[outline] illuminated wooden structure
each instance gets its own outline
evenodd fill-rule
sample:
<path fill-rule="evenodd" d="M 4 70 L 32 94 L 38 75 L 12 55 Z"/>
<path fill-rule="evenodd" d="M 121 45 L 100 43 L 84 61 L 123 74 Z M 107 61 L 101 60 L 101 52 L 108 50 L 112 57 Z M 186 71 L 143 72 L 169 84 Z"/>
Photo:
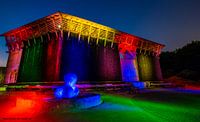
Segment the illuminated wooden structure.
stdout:
<path fill-rule="evenodd" d="M 9 51 L 9 56 L 7 65 L 7 69 L 5 81 L 5 84 L 20 82 L 32 81 L 61 81 L 64 73 L 71 72 L 75 72 L 78 76 L 83 77 L 78 80 L 111 80 L 134 81 L 143 81 L 162 80 L 162 76 L 160 67 L 159 58 L 160 53 L 164 45 L 154 42 L 120 31 L 77 17 L 63 13 L 58 12 L 28 24 L 2 34 L 5 37 Z M 79 71 L 77 67 L 77 71 L 73 71 L 73 67 L 77 65 L 71 61 L 67 61 L 74 57 L 66 57 L 65 52 L 77 54 L 77 58 L 72 60 L 79 60 L 78 66 L 86 69 L 92 62 L 93 66 L 87 69 L 89 76 L 91 72 L 96 72 L 93 78 L 88 78 L 91 76 L 84 77 L 85 74 L 80 74 L 86 70 Z M 89 52 L 89 55 L 93 55 L 86 60 L 78 59 L 83 53 L 79 53 L 79 51 Z M 74 50 L 69 47 L 68 40 L 71 46 L 74 45 L 76 49 L 82 48 L 79 50 Z M 78 43 L 74 44 L 73 39 Z M 84 43 L 82 47 L 79 43 Z M 90 47 L 86 47 L 85 43 Z M 115 55 L 114 59 L 111 55 Z M 67 66 L 64 62 L 68 62 Z M 95 71 L 96 67 L 99 71 Z M 98 55 L 100 57 L 94 56 L 94 55 Z M 93 62 L 99 62 L 96 64 Z M 85 64 L 85 67 L 81 66 Z M 96 57 L 95 60 L 92 59 Z"/>

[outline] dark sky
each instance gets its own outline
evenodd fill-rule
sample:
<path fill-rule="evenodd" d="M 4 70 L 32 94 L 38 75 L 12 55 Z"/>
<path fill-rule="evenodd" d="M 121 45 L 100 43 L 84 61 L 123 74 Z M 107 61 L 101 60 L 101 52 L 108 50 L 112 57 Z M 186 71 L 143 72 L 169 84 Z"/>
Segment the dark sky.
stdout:
<path fill-rule="evenodd" d="M 70 14 L 77 16 L 105 25 L 109 26 L 116 29 L 148 39 L 156 42 L 165 44 L 166 46 L 163 50 L 173 50 L 184 45 L 192 40 L 200 40 L 200 0 L 11 0 L 0 0 L 0 33 L 2 33 L 22 25 L 58 11 L 64 12 Z M 4 38 L 0 37 L 0 65 L 6 65 L 7 55 L 5 52 L 7 49 L 5 46 Z"/>

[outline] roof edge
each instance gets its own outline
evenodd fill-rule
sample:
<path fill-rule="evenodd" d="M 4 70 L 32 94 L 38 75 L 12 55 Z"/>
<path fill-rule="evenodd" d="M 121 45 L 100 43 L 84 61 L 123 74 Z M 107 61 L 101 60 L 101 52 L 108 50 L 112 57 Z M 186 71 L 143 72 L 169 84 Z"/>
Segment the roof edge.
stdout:
<path fill-rule="evenodd" d="M 58 11 L 56 12 L 43 17 L 41 17 L 32 21 L 27 23 L 28 24 L 23 24 L 23 25 L 10 30 L 8 30 L 8 31 L 1 34 L 0 35 L 0 36 L 4 36 L 9 33 L 12 33 L 14 31 L 22 28 L 32 24 L 43 19 L 51 16 L 57 14 L 62 14 L 62 12 Z"/>
<path fill-rule="evenodd" d="M 118 30 L 119 29 L 115 29 L 111 27 L 95 22 L 90 20 L 87 20 L 87 19 L 72 15 L 59 11 L 58 11 L 56 12 L 55 12 L 46 16 L 40 18 L 32 21 L 28 23 L 23 25 L 10 30 L 2 34 L 0 34 L 0 36 L 6 36 L 8 34 L 21 29 L 31 25 L 32 24 L 33 24 L 42 20 L 43 19 L 47 18 L 54 15 L 58 14 L 62 16 L 63 15 L 67 15 L 83 20 L 97 24 L 107 28 L 109 28 L 117 31 L 120 32 L 133 36 L 134 36 L 141 39 L 145 41 L 148 41 L 159 45 L 162 46 L 163 49 L 165 46 L 164 44 L 158 43 L 147 39 L 141 38 L 143 37 L 136 36 L 132 34 Z M 62 17 L 61 18 L 62 20 Z"/>

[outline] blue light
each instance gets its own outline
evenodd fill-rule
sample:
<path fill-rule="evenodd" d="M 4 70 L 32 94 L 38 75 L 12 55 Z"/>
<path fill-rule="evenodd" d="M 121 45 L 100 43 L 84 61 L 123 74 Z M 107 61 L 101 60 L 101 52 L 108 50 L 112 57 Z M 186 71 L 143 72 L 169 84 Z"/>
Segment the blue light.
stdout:
<path fill-rule="evenodd" d="M 60 87 L 55 90 L 55 97 L 60 98 L 71 98 L 75 97 L 79 94 L 79 90 L 75 85 L 77 81 L 77 76 L 75 74 L 71 73 L 67 74 L 64 76 L 64 82 L 65 82 L 64 86 Z"/>
<path fill-rule="evenodd" d="M 77 81 L 77 76 L 76 75 L 72 73 L 69 73 L 65 75 L 64 78 L 65 85 L 68 86 L 74 87 Z"/>
<path fill-rule="evenodd" d="M 131 82 L 138 81 L 138 72 L 136 67 L 134 63 L 136 55 L 137 54 L 133 54 L 131 55 L 127 53 L 124 54 L 120 53 L 121 71 L 122 69 L 122 80 L 127 82 Z"/>
<path fill-rule="evenodd" d="M 58 98 L 62 98 L 63 97 L 63 93 L 64 89 L 63 87 L 60 87 L 56 89 L 54 95 Z"/>
<path fill-rule="evenodd" d="M 145 82 L 133 82 L 133 86 L 136 88 L 140 89 L 144 89 L 145 87 Z"/>

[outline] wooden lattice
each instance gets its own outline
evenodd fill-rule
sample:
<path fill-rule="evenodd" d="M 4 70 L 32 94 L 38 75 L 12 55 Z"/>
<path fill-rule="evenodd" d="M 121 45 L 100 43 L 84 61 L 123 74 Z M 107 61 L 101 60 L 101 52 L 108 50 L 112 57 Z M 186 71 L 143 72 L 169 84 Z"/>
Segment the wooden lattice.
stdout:
<path fill-rule="evenodd" d="M 19 44 L 23 44 L 21 42 L 38 37 L 45 34 L 50 33 L 61 31 L 66 31 L 72 33 L 76 33 L 80 35 L 79 37 L 83 35 L 84 36 L 88 36 L 89 38 L 87 39 L 91 39 L 89 37 L 96 38 L 98 45 L 98 40 L 100 39 L 105 40 L 105 44 L 107 42 L 128 44 L 129 46 L 132 45 L 137 48 L 141 50 L 146 50 L 152 52 L 156 54 L 160 54 L 161 49 L 165 46 L 164 45 L 147 40 L 116 30 L 106 26 L 77 17 L 59 12 L 56 13 L 48 16 L 18 28 L 7 32 L 1 35 L 5 36 L 8 46 L 9 46 L 15 43 Z"/>

